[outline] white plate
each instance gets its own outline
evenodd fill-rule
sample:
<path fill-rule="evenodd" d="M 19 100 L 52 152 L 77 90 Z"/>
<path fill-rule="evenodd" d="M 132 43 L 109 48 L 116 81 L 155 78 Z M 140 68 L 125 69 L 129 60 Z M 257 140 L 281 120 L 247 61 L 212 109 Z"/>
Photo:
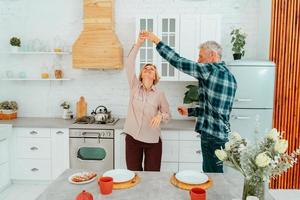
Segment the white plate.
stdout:
<path fill-rule="evenodd" d="M 80 182 L 76 182 L 72 181 L 72 178 L 75 176 L 80 176 L 88 172 L 78 172 L 80 173 L 76 173 L 72 175 L 68 178 L 68 180 L 70 183 L 80 185 L 81 184 L 85 184 L 89 183 L 93 181 L 97 178 L 97 175 L 93 178 L 87 181 Z"/>
<path fill-rule="evenodd" d="M 181 182 L 183 183 L 190 184 L 200 184 L 204 183 L 208 181 L 208 176 L 206 174 L 198 172 L 199 171 L 187 170 L 183 170 L 185 171 L 181 171 L 177 173 L 176 172 L 175 178 Z"/>
<path fill-rule="evenodd" d="M 110 170 L 104 173 L 103 176 L 104 176 L 112 177 L 113 178 L 113 182 L 116 183 L 126 182 L 129 181 L 134 178 L 135 174 L 134 172 L 126 169 L 113 169 L 115 170 Z"/>

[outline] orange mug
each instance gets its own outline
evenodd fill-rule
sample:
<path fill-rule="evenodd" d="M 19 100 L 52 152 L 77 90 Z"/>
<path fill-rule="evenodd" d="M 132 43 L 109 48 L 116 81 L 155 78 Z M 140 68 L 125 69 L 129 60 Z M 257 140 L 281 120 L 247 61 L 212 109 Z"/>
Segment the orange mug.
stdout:
<path fill-rule="evenodd" d="M 111 177 L 101 177 L 98 179 L 98 183 L 101 194 L 106 195 L 110 194 L 112 193 L 113 185 L 113 178 Z"/>
<path fill-rule="evenodd" d="M 191 199 L 192 200 L 206 200 L 206 191 L 204 189 L 195 187 L 196 188 L 193 188 L 189 191 Z"/>

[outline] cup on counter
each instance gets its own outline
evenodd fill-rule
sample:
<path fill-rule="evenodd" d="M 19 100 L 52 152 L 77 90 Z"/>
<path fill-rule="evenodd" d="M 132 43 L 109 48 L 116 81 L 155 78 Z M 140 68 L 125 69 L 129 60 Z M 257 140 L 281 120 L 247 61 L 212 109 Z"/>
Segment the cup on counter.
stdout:
<path fill-rule="evenodd" d="M 99 189 L 101 194 L 106 195 L 107 195 L 112 193 L 113 185 L 113 178 L 111 177 L 101 177 L 98 179 L 98 183 Z"/>
<path fill-rule="evenodd" d="M 193 188 L 189 191 L 190 197 L 191 200 L 206 200 L 206 191 L 204 189 L 195 187 L 196 188 Z"/>

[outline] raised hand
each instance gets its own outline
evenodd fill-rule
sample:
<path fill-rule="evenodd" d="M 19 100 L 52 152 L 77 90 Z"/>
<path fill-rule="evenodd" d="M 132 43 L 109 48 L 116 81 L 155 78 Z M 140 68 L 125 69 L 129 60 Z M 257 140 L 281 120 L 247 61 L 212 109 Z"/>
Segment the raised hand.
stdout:
<path fill-rule="evenodd" d="M 137 40 L 136 44 L 140 46 L 143 44 L 146 39 L 145 32 L 143 31 L 141 32 L 140 32 L 138 37 Z"/>
<path fill-rule="evenodd" d="M 156 44 L 158 44 L 160 41 L 160 39 L 152 32 L 144 32 L 145 38 Z"/>

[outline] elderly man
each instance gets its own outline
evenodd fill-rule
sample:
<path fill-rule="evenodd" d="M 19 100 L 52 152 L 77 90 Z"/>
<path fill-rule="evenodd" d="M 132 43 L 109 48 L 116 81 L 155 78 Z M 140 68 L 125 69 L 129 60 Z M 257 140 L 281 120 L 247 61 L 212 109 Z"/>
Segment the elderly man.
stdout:
<path fill-rule="evenodd" d="M 181 115 L 188 116 L 193 116 L 197 117 L 195 131 L 201 134 L 201 145 L 203 160 L 203 171 L 208 172 L 223 173 L 223 164 L 219 162 L 214 152 L 221 146 L 224 147 L 225 142 L 228 140 L 228 134 L 230 131 L 230 127 L 229 120 L 232 107 L 237 86 L 236 80 L 232 74 L 227 68 L 225 63 L 221 61 L 222 49 L 218 43 L 214 41 L 208 41 L 200 45 L 199 57 L 197 62 L 192 61 L 182 57 L 172 49 L 161 41 L 157 36 L 150 32 L 146 32 L 144 36 L 157 45 L 156 48 L 159 54 L 173 66 L 181 71 L 198 79 L 199 91 L 199 107 L 191 108 L 187 108 L 183 106 L 178 107 L 178 111 Z"/>

